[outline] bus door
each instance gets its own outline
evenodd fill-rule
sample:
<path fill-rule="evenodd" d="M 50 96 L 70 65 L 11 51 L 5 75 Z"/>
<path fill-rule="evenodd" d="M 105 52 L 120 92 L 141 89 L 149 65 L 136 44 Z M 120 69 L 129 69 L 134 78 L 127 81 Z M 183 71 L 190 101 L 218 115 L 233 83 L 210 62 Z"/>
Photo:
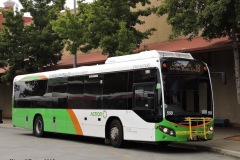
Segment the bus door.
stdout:
<path fill-rule="evenodd" d="M 134 93 L 133 104 L 133 108 L 134 112 L 138 114 L 141 118 L 148 122 L 153 122 L 155 119 L 155 108 L 156 100 L 155 83 L 136 83 L 138 84 L 134 84 Z"/>
<path fill-rule="evenodd" d="M 49 80 L 48 85 L 48 92 L 52 102 L 52 111 L 50 115 L 50 123 L 52 127 L 52 132 L 63 133 L 67 132 L 66 131 L 66 120 L 67 96 L 67 78 L 65 77 L 61 77 L 63 78 L 54 78 Z"/>

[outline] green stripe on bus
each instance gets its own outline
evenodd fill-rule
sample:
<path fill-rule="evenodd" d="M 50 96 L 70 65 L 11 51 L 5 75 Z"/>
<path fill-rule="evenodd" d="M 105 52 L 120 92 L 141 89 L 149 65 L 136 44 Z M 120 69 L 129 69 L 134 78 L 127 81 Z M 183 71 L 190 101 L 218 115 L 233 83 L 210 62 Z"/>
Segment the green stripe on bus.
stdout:
<path fill-rule="evenodd" d="M 49 110 L 43 109 L 38 109 L 40 108 L 33 109 L 15 108 L 13 111 L 13 115 L 12 124 L 15 126 L 33 130 L 34 117 L 37 115 L 38 115 L 42 116 L 44 123 L 44 131 L 49 132 L 63 133 L 70 134 L 76 134 L 76 131 L 72 122 L 71 118 L 67 112 L 67 110 L 65 109 L 47 109 Z M 55 124 L 53 120 L 55 116 Z"/>
<path fill-rule="evenodd" d="M 40 75 L 36 76 L 28 76 L 21 79 L 18 81 L 25 81 L 23 82 L 28 81 L 39 80 L 43 80 L 47 79 L 47 77 L 43 75 Z"/>

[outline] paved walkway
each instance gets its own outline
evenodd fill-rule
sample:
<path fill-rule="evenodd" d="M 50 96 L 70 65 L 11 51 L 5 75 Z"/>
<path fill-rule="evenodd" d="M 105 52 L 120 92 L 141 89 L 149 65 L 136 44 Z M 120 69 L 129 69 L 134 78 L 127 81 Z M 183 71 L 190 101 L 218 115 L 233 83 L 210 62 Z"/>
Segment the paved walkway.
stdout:
<path fill-rule="evenodd" d="M 240 128 L 224 127 L 215 127 L 214 138 L 213 140 L 206 141 L 188 142 L 184 142 L 184 146 L 182 143 L 175 143 L 172 145 L 178 145 L 179 147 L 183 146 L 185 147 L 198 149 L 202 150 L 206 150 L 219 153 L 221 154 L 225 154 L 240 158 Z"/>
<path fill-rule="evenodd" d="M 240 128 L 224 127 L 215 127 L 214 138 L 213 140 L 207 141 L 188 142 L 180 143 L 174 143 L 170 145 L 172 145 L 185 148 L 191 148 L 195 149 L 204 150 L 215 152 L 217 153 L 229 155 L 240 158 Z M 11 126 L 11 119 L 4 119 L 3 122 L 3 124 L 0 124 L 1 125 Z"/>

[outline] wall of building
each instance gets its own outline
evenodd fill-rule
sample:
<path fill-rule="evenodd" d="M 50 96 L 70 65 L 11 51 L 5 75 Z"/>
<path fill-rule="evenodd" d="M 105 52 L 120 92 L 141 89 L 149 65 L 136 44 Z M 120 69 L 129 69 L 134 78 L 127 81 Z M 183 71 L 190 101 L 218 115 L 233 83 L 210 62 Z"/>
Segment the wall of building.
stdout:
<path fill-rule="evenodd" d="M 2 82 L 4 83 L 0 83 L 0 110 L 2 110 L 3 117 L 11 117 L 12 113 L 12 106 L 11 108 L 12 104 L 11 105 L 12 101 L 12 88 L 13 88 L 11 83 L 10 83 Z"/>
<path fill-rule="evenodd" d="M 168 15 L 158 16 L 157 14 L 153 14 L 147 17 L 140 17 L 140 20 L 144 21 L 145 23 L 141 25 L 136 25 L 136 29 L 137 29 L 143 32 L 151 28 L 155 28 L 157 30 L 147 39 L 143 40 L 142 46 L 143 45 L 155 44 L 157 43 L 173 41 L 179 39 L 183 39 L 186 37 L 182 36 L 178 37 L 173 40 L 170 40 L 169 37 L 172 32 L 172 28 L 171 25 L 168 24 L 166 20 L 167 16 Z M 137 5 L 137 9 L 143 9 L 148 7 L 152 7 L 152 6 L 156 7 L 161 5 L 161 1 L 157 0 L 150 0 L 151 4 L 150 5 L 142 6 L 139 4 Z"/>
<path fill-rule="evenodd" d="M 143 32 L 151 28 L 155 28 L 156 30 L 153 34 L 153 35 L 148 38 L 150 39 L 145 39 L 142 44 L 143 45 L 153 44 L 155 43 L 164 42 L 169 40 L 169 36 L 171 32 L 171 26 L 166 23 L 166 16 L 161 17 L 157 16 L 159 15 L 153 14 L 147 17 L 140 17 L 140 20 L 145 21 L 145 24 L 140 25 L 136 25 L 136 29 L 137 29 Z M 156 0 L 151 0 L 151 4 L 143 7 L 141 4 L 137 5 L 137 9 L 143 9 L 148 7 L 155 6 L 155 7 L 160 5 L 160 1 Z"/>
<path fill-rule="evenodd" d="M 236 92 L 235 85 L 234 64 L 234 60 L 232 50 L 225 50 L 221 51 L 209 52 L 202 53 L 198 53 L 192 54 L 194 58 L 202 60 L 208 63 L 211 72 L 225 72 L 227 77 L 227 83 L 225 86 L 222 82 L 221 77 L 220 75 L 212 77 L 213 89 L 215 101 L 215 118 L 218 119 L 229 119 L 232 125 L 240 127 L 240 121 L 239 116 L 240 110 L 240 106 L 237 102 Z"/>

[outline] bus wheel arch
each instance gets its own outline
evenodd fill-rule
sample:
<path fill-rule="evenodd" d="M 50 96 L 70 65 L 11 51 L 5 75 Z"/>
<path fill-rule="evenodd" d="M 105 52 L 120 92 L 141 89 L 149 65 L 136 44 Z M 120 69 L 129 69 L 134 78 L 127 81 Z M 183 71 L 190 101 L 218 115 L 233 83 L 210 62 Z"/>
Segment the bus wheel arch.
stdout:
<path fill-rule="evenodd" d="M 37 114 L 34 116 L 33 123 L 33 134 L 38 137 L 43 137 L 45 132 L 44 131 L 44 122 L 41 114 Z"/>
<path fill-rule="evenodd" d="M 119 148 L 123 146 L 124 142 L 123 126 L 121 120 L 117 117 L 110 117 L 107 121 L 105 129 L 105 143 L 110 144 L 114 147 L 115 147 Z"/>

